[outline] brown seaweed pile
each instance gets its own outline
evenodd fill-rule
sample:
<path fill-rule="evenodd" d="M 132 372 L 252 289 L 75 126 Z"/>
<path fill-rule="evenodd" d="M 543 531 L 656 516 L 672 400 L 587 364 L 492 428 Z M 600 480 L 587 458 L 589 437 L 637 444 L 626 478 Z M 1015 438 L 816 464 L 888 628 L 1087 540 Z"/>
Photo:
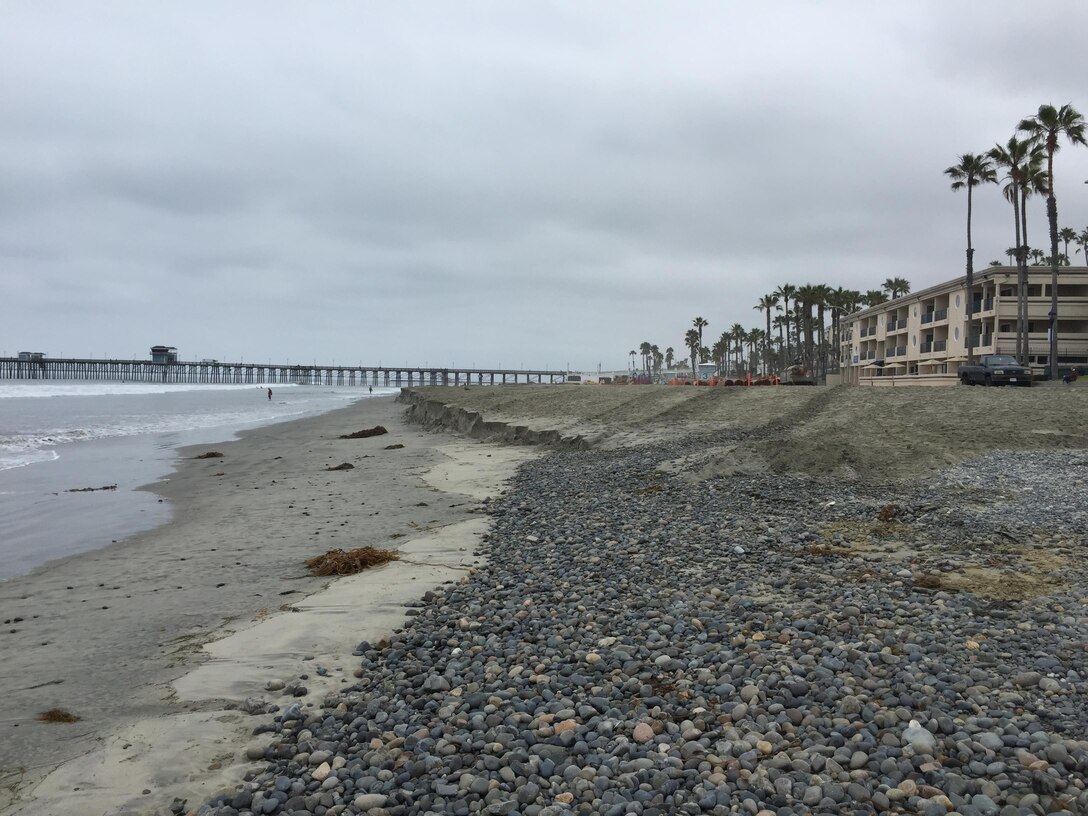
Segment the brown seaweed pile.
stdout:
<path fill-rule="evenodd" d="M 351 433 L 339 436 L 340 439 L 352 439 L 367 438 L 387 434 L 388 432 L 384 426 L 378 425 L 368 429 L 364 429 Z"/>
<path fill-rule="evenodd" d="M 37 714 L 37 720 L 48 723 L 63 723 L 68 724 L 80 721 L 80 717 L 65 710 L 60 708 L 54 708 Z"/>
<path fill-rule="evenodd" d="M 306 564 L 314 576 L 326 576 L 355 574 L 369 568 L 401 559 L 395 550 L 380 549 L 368 546 L 347 551 L 339 549 L 330 550 L 322 555 L 307 560 Z"/>

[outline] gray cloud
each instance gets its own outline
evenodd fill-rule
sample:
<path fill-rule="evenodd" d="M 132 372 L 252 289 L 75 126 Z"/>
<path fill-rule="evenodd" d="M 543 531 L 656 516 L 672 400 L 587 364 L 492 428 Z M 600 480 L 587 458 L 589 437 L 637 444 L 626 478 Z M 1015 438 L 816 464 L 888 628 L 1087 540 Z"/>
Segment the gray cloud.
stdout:
<path fill-rule="evenodd" d="M 694 314 L 709 318 L 711 337 L 732 323 L 760 325 L 755 299 L 783 282 L 825 282 L 864 290 L 898 274 L 922 288 L 961 273 L 966 203 L 940 173 L 962 152 L 988 149 L 1043 101 L 1088 106 L 1082 87 L 1088 56 L 1076 37 L 1088 28 L 1088 13 L 1072 0 L 1029 8 L 1017 3 L 876 5 L 868 3 L 686 4 L 463 3 L 91 5 L 72 2 L 6 4 L 0 43 L 0 288 L 9 307 L 0 331 L 0 353 L 31 346 L 53 352 L 131 355 L 158 341 L 178 345 L 186 357 L 543 365 L 624 367 L 628 349 L 644 340 L 678 348 Z M 1083 230 L 1088 221 L 1088 150 L 1066 150 L 1057 169 L 1061 221 Z M 983 265 L 1011 243 L 1011 216 L 995 190 L 976 194 L 975 256 Z M 1034 202 L 1032 229 L 1044 238 L 1042 202 Z"/>

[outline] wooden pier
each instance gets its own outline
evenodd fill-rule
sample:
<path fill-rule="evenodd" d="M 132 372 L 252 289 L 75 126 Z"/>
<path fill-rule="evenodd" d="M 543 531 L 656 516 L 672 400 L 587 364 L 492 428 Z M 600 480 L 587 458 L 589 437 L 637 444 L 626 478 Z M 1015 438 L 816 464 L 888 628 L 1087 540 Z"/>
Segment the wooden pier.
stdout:
<path fill-rule="evenodd" d="M 472 368 L 466 369 L 434 367 L 404 366 L 279 365 L 252 363 L 223 363 L 215 361 L 161 363 L 144 360 L 127 360 L 60 358 L 24 359 L 0 356 L 0 380 L 61 380 L 148 383 L 271 385 L 277 384 L 393 387 L 433 385 L 446 386 L 562 382 L 566 374 L 561 371 Z"/>

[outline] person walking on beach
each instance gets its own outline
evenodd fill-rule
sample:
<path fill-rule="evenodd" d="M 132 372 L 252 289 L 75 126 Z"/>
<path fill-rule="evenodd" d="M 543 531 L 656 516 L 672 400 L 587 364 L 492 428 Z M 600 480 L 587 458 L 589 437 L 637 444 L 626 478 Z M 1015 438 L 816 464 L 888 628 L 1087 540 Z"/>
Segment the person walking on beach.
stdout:
<path fill-rule="evenodd" d="M 268 387 L 267 394 L 268 400 L 271 401 L 272 399 L 272 389 Z"/>
<path fill-rule="evenodd" d="M 369 386 L 369 393 L 372 394 L 373 392 L 373 387 L 371 386 Z"/>

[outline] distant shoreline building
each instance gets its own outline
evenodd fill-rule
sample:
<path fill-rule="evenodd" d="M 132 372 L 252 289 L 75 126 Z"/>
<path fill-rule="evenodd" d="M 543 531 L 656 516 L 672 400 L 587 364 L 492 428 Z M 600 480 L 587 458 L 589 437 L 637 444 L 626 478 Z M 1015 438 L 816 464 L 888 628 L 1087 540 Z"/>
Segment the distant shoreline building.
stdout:
<path fill-rule="evenodd" d="M 177 349 L 174 347 L 170 347 L 159 345 L 150 347 L 151 363 L 166 364 L 170 364 L 177 363 L 178 359 Z"/>
<path fill-rule="evenodd" d="M 973 354 L 1016 354 L 1018 284 L 1016 267 L 1001 266 L 982 269 L 974 276 L 972 291 L 968 294 L 965 276 L 860 311 L 842 318 L 840 357 L 842 382 L 865 385 L 941 385 L 958 383 L 958 368 L 967 361 L 967 310 L 970 303 Z M 1088 267 L 1061 267 L 1058 277 L 1058 371 L 1088 365 Z M 1042 375 L 1049 366 L 1049 319 L 1052 269 L 1048 266 L 1027 267 L 1029 364 L 1036 375 Z"/>

